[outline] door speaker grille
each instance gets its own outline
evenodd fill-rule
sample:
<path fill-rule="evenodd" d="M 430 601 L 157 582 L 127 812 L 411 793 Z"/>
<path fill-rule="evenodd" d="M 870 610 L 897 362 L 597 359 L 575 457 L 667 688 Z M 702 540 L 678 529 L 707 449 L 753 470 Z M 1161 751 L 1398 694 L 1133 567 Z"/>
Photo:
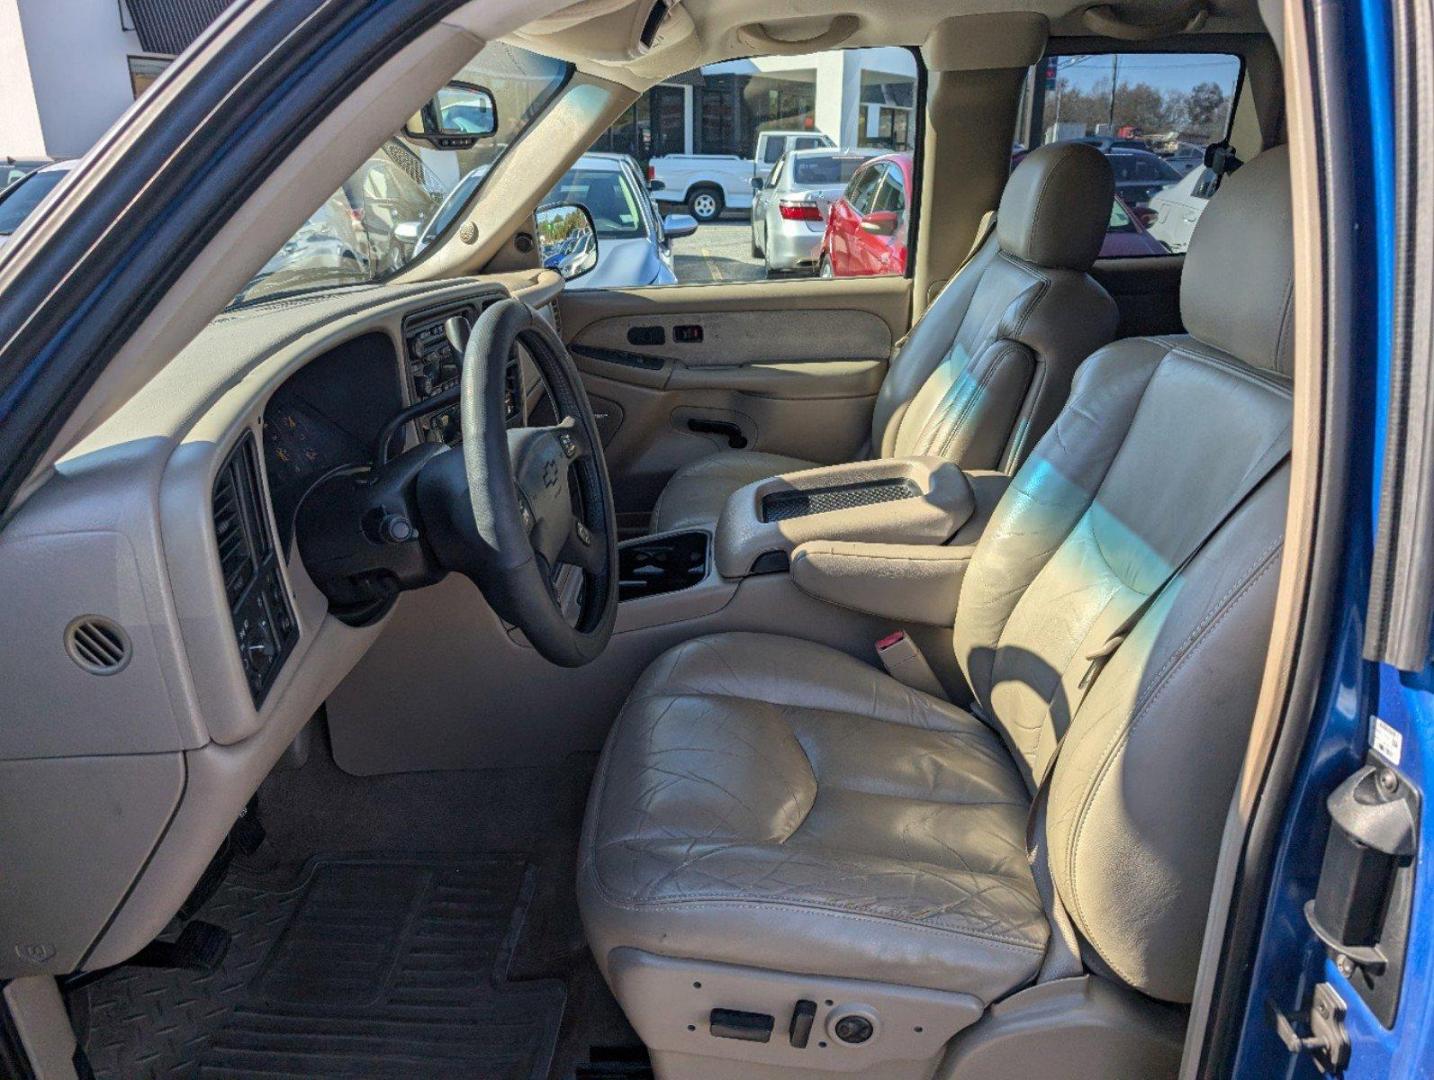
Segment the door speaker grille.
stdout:
<path fill-rule="evenodd" d="M 110 675 L 120 672 L 128 663 L 132 654 L 131 642 L 124 629 L 111 620 L 98 615 L 86 615 L 73 620 L 66 629 L 64 637 L 66 649 L 72 660 L 85 671 L 98 675 Z"/>

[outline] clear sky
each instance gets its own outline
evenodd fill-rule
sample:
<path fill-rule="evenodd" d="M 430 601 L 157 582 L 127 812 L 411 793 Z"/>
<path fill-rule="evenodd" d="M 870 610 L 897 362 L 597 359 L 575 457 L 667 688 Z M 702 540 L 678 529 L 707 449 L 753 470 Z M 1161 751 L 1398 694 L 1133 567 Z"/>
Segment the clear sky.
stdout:
<path fill-rule="evenodd" d="M 1233 56 L 1210 54 L 1122 54 L 1119 58 L 1119 78 L 1122 83 L 1148 83 L 1157 89 L 1187 91 L 1196 84 L 1209 81 L 1217 83 L 1228 94 L 1233 93 L 1239 70 L 1239 60 Z M 1111 55 L 1061 57 L 1057 77 L 1068 79 L 1074 88 L 1087 90 L 1104 80 L 1108 85 L 1112 69 Z"/>

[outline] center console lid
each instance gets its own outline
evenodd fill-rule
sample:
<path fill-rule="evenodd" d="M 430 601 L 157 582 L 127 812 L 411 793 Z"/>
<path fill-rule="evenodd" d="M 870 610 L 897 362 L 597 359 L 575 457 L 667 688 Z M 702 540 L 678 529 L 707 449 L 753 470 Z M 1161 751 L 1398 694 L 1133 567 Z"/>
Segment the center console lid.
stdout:
<path fill-rule="evenodd" d="M 716 528 L 715 563 L 721 577 L 732 579 L 785 568 L 790 552 L 799 545 L 815 540 L 942 545 L 970 519 L 977 504 L 969 482 L 960 468 L 936 456 L 884 459 L 817 468 L 771 477 L 743 487 L 729 497 Z"/>

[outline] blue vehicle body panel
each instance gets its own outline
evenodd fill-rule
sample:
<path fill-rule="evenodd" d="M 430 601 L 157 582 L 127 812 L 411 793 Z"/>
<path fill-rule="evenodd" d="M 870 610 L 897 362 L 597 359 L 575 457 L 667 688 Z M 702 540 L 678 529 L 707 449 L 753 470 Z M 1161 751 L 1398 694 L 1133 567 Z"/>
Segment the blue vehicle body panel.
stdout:
<path fill-rule="evenodd" d="M 1292 1055 L 1278 1039 L 1269 1017 L 1272 1004 L 1290 1016 L 1308 1008 L 1315 984 L 1328 981 L 1348 1005 L 1346 1023 L 1351 1049 L 1345 1080 L 1434 1078 L 1434 878 L 1429 874 L 1430 782 L 1434 777 L 1434 666 L 1414 675 L 1363 659 L 1362 652 L 1390 408 L 1395 270 L 1395 121 L 1389 7 L 1380 0 L 1353 0 L 1343 11 L 1348 62 L 1355 77 L 1347 81 L 1348 103 L 1358 144 L 1342 148 L 1360 165 L 1356 175 L 1361 247 L 1355 280 L 1365 283 L 1357 300 L 1356 329 L 1360 360 L 1355 366 L 1355 435 L 1347 449 L 1350 465 L 1343 576 L 1324 679 L 1300 775 L 1290 796 L 1240 1041 L 1230 1074 L 1239 1077 L 1319 1077 L 1310 1055 Z M 1330 821 L 1325 802 L 1332 790 L 1364 763 L 1374 716 L 1395 729 L 1403 739 L 1399 767 L 1421 796 L 1420 849 L 1402 994 L 1392 1030 L 1381 1024 L 1310 931 L 1302 908 L 1315 893 Z"/>

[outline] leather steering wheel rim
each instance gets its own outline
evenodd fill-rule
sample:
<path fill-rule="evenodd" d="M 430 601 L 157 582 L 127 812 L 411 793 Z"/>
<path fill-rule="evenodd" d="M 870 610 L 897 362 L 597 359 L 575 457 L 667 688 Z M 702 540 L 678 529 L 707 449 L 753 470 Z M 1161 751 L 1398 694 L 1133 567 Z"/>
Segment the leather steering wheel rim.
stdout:
<path fill-rule="evenodd" d="M 574 668 L 592 661 L 604 650 L 611 636 L 617 612 L 617 535 L 611 487 L 593 414 L 575 366 L 556 332 L 523 301 L 509 299 L 488 307 L 479 318 L 464 349 L 460 402 L 463 456 L 475 527 L 486 553 L 473 567 L 486 599 L 499 615 L 522 630 L 535 649 L 553 663 Z M 561 424 L 548 428 L 507 429 L 505 401 L 507 362 L 519 343 L 527 350 L 544 381 Z M 584 576 L 583 596 L 575 623 L 566 619 L 552 583 L 555 562 L 579 566 Z M 564 514 L 572 516 L 571 535 L 552 535 L 566 526 Z"/>

